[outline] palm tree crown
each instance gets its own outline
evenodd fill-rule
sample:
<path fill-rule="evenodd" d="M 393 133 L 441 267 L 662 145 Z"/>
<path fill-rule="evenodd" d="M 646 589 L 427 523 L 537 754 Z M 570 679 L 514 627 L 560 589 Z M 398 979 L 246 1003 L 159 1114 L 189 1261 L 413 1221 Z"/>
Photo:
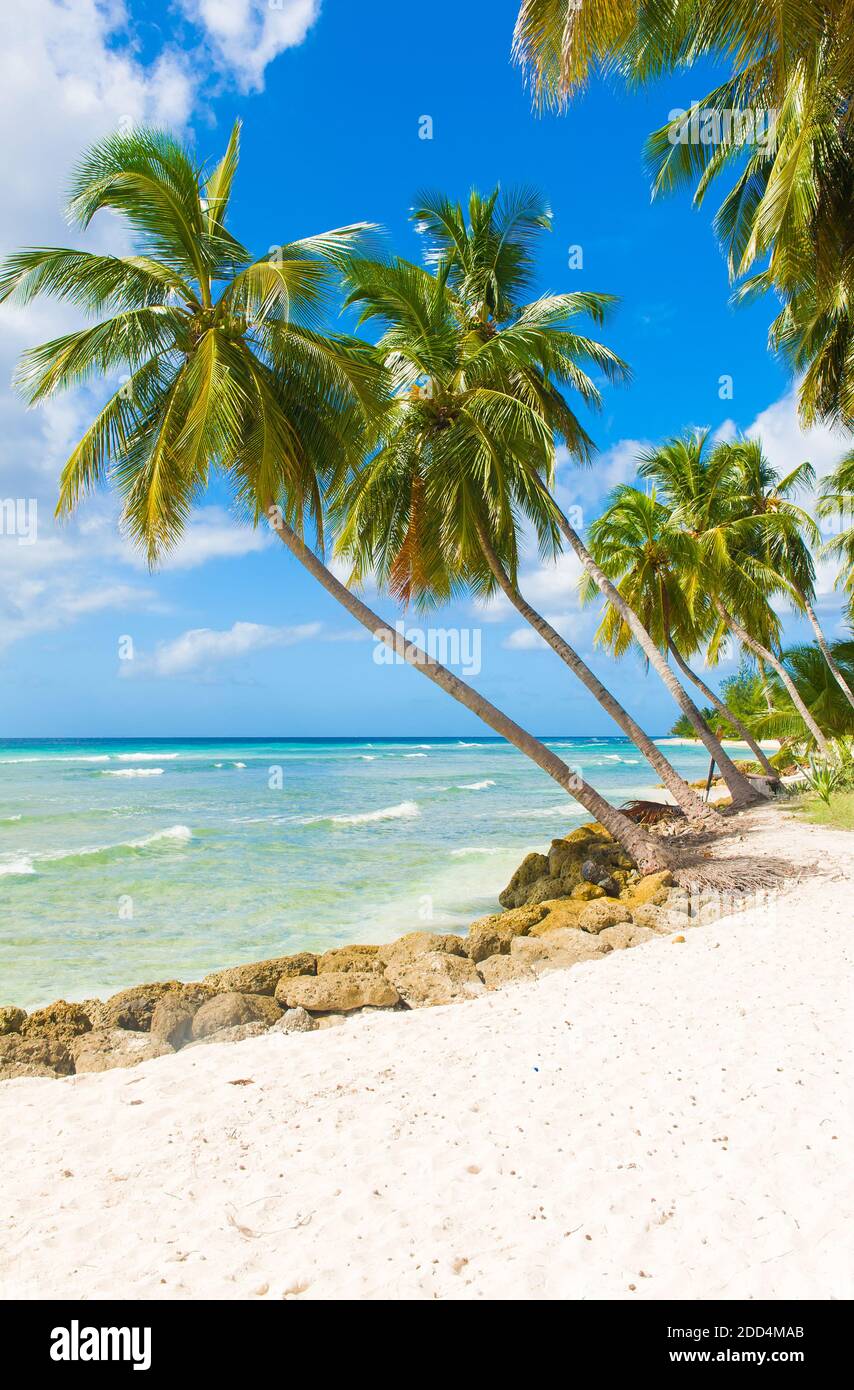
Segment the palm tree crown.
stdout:
<path fill-rule="evenodd" d="M 110 209 L 126 218 L 139 246 L 135 255 L 114 258 L 71 249 L 28 249 L 9 257 L 0 274 L 0 298 L 25 302 L 43 292 L 71 301 L 99 319 L 94 325 L 34 348 L 23 356 L 16 380 L 31 404 L 96 377 L 127 374 L 75 448 L 64 469 L 58 511 L 67 514 L 90 489 L 109 480 L 123 497 L 123 526 L 152 562 L 178 540 L 194 501 L 217 469 L 255 519 L 274 502 L 301 523 L 305 512 L 321 527 L 320 484 L 333 450 L 350 450 L 360 409 L 370 407 L 375 371 L 362 344 L 316 331 L 333 263 L 367 232 L 362 223 L 284 245 L 258 260 L 227 231 L 225 221 L 239 154 L 239 123 L 220 162 L 207 173 L 168 133 L 146 130 L 110 136 L 90 150 L 75 174 L 68 214 L 84 229 L 99 210 Z"/>

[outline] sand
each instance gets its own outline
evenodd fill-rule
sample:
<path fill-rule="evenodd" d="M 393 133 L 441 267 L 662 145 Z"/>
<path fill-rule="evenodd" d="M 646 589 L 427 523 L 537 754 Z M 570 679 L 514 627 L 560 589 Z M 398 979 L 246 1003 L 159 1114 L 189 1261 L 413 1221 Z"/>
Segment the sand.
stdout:
<path fill-rule="evenodd" d="M 0 1293 L 3 1297 L 523 1299 L 850 1298 L 854 1292 L 854 1193 L 852 1189 L 852 875 L 849 835 L 797 823 L 773 807 L 749 815 L 751 852 L 772 852 L 801 867 L 800 877 L 772 907 L 688 931 L 683 945 L 665 938 L 455 1007 L 362 1017 L 323 1032 L 199 1048 L 129 1070 L 57 1080 L 16 1080 L 0 1086 L 3 1161 Z M 743 854 L 746 844 L 735 838 L 724 851 Z"/>

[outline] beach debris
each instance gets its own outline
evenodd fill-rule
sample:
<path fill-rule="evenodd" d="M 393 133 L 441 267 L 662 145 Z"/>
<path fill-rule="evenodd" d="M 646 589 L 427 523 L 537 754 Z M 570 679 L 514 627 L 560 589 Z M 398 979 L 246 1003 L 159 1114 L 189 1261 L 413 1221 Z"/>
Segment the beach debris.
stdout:
<path fill-rule="evenodd" d="M 679 807 L 664 803 L 640 799 L 634 799 L 621 804 L 620 810 L 631 820 L 640 825 L 649 826 L 659 825 L 664 822 L 685 819 L 684 814 Z"/>

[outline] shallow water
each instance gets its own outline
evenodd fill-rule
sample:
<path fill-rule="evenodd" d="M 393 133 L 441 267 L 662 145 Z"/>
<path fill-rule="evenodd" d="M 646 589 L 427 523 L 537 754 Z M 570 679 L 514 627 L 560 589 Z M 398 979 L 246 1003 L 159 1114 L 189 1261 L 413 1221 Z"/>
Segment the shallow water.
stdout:
<path fill-rule="evenodd" d="M 227 964 L 354 941 L 382 941 L 414 929 L 462 930 L 473 917 L 497 909 L 497 894 L 523 856 L 590 817 L 516 750 L 499 740 L 422 739 L 407 740 L 17 741 L 0 743 L 0 1000 L 31 1008 L 59 997 L 101 996 L 146 979 L 195 978 Z M 550 746 L 616 804 L 646 792 L 658 779 L 625 738 L 549 739 Z M 708 757 L 702 749 L 673 744 L 666 751 L 680 771 L 696 779 L 704 774 Z"/>

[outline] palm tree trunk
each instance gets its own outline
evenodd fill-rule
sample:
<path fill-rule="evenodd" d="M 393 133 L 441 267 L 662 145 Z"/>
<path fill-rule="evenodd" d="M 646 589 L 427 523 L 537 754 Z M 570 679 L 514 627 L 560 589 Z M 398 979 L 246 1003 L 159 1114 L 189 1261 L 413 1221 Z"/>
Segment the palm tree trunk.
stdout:
<path fill-rule="evenodd" d="M 769 714 L 774 712 L 774 708 L 768 684 L 767 674 L 764 661 L 759 657 L 758 664 L 763 684 L 763 693 L 766 705 L 766 709 Z"/>
<path fill-rule="evenodd" d="M 823 757 L 829 758 L 829 748 L 824 735 L 798 691 L 794 682 L 782 663 L 774 653 L 749 634 L 728 611 L 716 596 L 713 601 L 716 611 L 732 632 L 746 647 L 772 667 L 782 682 Z"/>
<path fill-rule="evenodd" d="M 598 565 L 562 512 L 557 507 L 557 519 L 561 530 L 584 567 L 632 633 L 647 659 L 657 672 L 680 709 L 687 718 L 711 756 L 717 763 L 731 796 L 733 809 L 743 809 L 766 799 L 735 766 L 676 677 L 637 615 Z"/>
<path fill-rule="evenodd" d="M 746 726 L 719 697 L 686 663 L 674 643 L 670 639 L 669 648 L 677 665 L 686 677 L 692 681 L 703 694 L 737 731 L 748 745 L 768 776 L 779 781 L 779 775 Z"/>
<path fill-rule="evenodd" d="M 798 594 L 815 633 L 818 645 L 827 664 L 837 683 L 845 695 L 850 705 L 854 708 L 854 696 L 839 667 L 833 657 L 826 639 L 817 617 L 805 594 Z"/>
<path fill-rule="evenodd" d="M 559 633 L 524 598 L 506 574 L 484 527 L 477 522 L 478 536 L 487 562 L 502 591 L 520 614 L 554 651 L 584 685 L 633 743 L 659 775 L 663 783 L 687 818 L 694 822 L 711 826 L 722 823 L 719 813 L 703 802 L 693 789 L 682 779 L 664 755 Z"/>
<path fill-rule="evenodd" d="M 378 640 L 382 641 L 403 659 L 464 706 L 538 765 L 575 799 L 621 843 L 642 870 L 648 873 L 669 867 L 672 859 L 662 841 L 636 825 L 607 801 L 543 744 L 507 717 L 496 707 L 398 631 L 390 627 L 334 576 L 284 519 L 275 505 L 267 513 L 271 526 L 288 549 L 335 599 Z"/>

